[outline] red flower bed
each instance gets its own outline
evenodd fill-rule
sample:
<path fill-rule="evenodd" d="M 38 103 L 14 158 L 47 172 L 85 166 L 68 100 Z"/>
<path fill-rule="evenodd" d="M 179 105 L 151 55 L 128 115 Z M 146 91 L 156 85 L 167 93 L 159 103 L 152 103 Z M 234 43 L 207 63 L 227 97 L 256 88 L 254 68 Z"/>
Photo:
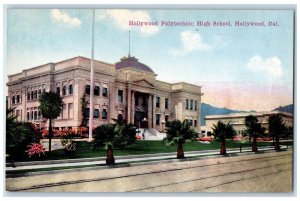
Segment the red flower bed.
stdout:
<path fill-rule="evenodd" d="M 209 142 L 213 141 L 213 138 L 211 137 L 201 137 L 203 138 L 198 138 L 199 141 L 209 141 Z"/>
<path fill-rule="evenodd" d="M 240 141 L 242 140 L 238 137 L 234 137 L 233 140 L 234 141 Z"/>
<path fill-rule="evenodd" d="M 142 136 L 140 135 L 136 135 L 136 139 L 139 140 L 143 139 L 142 138 Z"/>
<path fill-rule="evenodd" d="M 69 138 L 73 137 L 86 138 L 88 137 L 88 128 L 84 127 L 80 127 L 77 129 L 71 129 L 57 130 L 53 130 L 53 138 Z M 44 129 L 42 131 L 41 129 L 42 137 L 44 138 L 48 138 L 49 132 L 48 130 Z M 93 130 L 95 129 L 94 127 Z"/>

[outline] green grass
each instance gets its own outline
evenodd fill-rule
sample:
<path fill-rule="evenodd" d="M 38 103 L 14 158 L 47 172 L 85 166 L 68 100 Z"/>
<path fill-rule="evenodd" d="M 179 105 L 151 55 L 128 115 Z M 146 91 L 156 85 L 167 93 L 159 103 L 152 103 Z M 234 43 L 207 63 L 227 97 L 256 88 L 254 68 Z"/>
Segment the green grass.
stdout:
<path fill-rule="evenodd" d="M 160 141 L 146 141 L 141 140 L 123 149 L 114 149 L 114 155 L 117 156 L 148 154 L 164 153 L 175 152 L 177 151 L 177 146 L 175 145 L 167 147 Z M 23 161 L 46 160 L 55 160 L 75 158 L 83 158 L 102 157 L 106 157 L 106 149 L 101 149 L 91 150 L 91 142 L 80 141 L 77 145 L 77 150 L 75 156 L 71 157 L 65 154 L 64 150 L 53 150 L 51 156 L 43 156 L 39 158 L 30 158 Z M 192 142 L 188 142 L 184 144 L 184 152 L 191 151 L 198 151 L 205 150 L 220 149 L 220 142 L 215 141 L 210 144 L 202 144 L 197 141 Z M 226 148 L 239 148 L 241 144 L 244 147 L 250 147 L 249 142 L 244 143 L 228 140 L 226 144 Z M 258 146 L 269 146 L 273 144 L 270 142 L 258 142 Z"/>

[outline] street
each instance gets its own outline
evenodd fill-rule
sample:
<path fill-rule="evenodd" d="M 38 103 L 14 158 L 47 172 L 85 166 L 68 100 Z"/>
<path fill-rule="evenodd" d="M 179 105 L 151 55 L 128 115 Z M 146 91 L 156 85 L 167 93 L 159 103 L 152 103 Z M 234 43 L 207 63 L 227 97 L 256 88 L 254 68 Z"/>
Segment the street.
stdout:
<path fill-rule="evenodd" d="M 245 155 L 230 157 L 206 158 L 199 160 L 165 163 L 161 163 L 137 166 L 118 168 L 95 169 L 82 171 L 62 172 L 52 174 L 36 175 L 24 177 L 10 178 L 6 178 L 6 191 L 50 192 L 292 192 L 292 165 L 293 161 L 292 156 L 292 150 L 280 152 L 270 152 L 266 153 Z"/>

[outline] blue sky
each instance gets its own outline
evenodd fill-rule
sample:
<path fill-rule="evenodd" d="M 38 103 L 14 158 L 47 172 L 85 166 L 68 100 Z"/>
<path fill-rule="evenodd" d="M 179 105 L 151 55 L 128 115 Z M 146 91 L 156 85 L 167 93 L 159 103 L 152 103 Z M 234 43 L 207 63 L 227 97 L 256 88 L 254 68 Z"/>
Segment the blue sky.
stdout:
<path fill-rule="evenodd" d="M 131 54 L 150 67 L 158 74 L 157 79 L 169 82 L 185 81 L 203 86 L 203 101 L 212 105 L 237 109 L 265 111 L 273 109 L 278 106 L 292 103 L 293 99 L 293 11 L 284 10 L 175 10 L 96 10 L 95 37 L 95 59 L 115 64 L 122 57 L 128 54 L 128 31 L 131 30 Z M 7 74 L 12 74 L 20 72 L 24 69 L 51 62 L 56 62 L 79 55 L 90 58 L 91 40 L 92 10 L 86 9 L 9 9 L 7 16 Z M 128 20 L 139 21 L 207 21 L 211 22 L 216 21 L 231 22 L 233 26 L 229 27 L 207 27 L 187 26 L 169 27 L 159 26 L 147 28 L 133 27 L 128 26 Z M 264 22 L 267 26 L 261 27 L 234 27 L 234 21 L 247 21 Z M 280 26 L 268 26 L 269 21 L 277 22 Z"/>

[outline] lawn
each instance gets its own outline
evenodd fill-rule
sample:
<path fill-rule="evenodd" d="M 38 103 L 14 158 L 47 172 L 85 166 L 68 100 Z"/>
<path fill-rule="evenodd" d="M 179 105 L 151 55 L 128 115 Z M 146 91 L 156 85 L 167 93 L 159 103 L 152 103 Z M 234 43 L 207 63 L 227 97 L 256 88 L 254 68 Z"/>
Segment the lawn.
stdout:
<path fill-rule="evenodd" d="M 162 141 L 151 141 L 141 140 L 123 149 L 114 149 L 114 155 L 116 156 L 133 155 L 148 154 L 163 153 L 176 152 L 177 146 L 175 145 L 168 147 L 165 146 Z M 91 142 L 81 141 L 77 143 L 77 150 L 75 156 L 71 157 L 65 154 L 64 150 L 53 150 L 50 157 L 47 153 L 45 154 L 49 156 L 44 156 L 40 158 L 36 158 L 28 159 L 25 161 L 40 160 L 53 160 L 75 158 L 84 158 L 101 157 L 106 156 L 106 150 L 102 149 L 92 150 L 91 147 Z M 184 151 L 198 151 L 205 150 L 220 149 L 220 142 L 214 141 L 210 144 L 202 144 L 197 141 L 192 142 L 188 142 L 184 144 Z M 226 144 L 226 148 L 239 148 L 241 144 L 244 147 L 250 147 L 249 142 L 243 143 L 229 140 Z M 269 146 L 273 143 L 269 142 L 258 142 L 258 146 Z"/>

